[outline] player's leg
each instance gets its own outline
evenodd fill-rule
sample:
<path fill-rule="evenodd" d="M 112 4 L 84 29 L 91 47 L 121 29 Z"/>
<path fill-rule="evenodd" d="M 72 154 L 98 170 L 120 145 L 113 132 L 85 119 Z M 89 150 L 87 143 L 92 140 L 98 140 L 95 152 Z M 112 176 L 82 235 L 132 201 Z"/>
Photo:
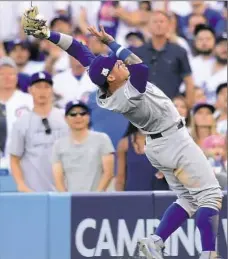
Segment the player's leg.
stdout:
<path fill-rule="evenodd" d="M 173 169 L 173 175 L 176 178 L 170 178 L 170 181 L 166 178 L 172 190 L 178 191 L 178 185 L 176 185 L 175 179 L 185 187 L 189 192 L 193 200 L 197 202 L 197 206 L 200 208 L 197 213 L 197 225 L 201 233 L 202 247 L 203 248 L 202 259 L 211 259 L 215 258 L 215 241 L 218 227 L 219 210 L 221 209 L 222 195 L 221 189 L 207 160 L 203 153 L 188 134 L 187 130 L 183 128 L 170 136 L 153 141 L 151 151 L 149 144 L 146 151 L 148 158 L 156 159 L 159 164 L 154 167 L 161 167 Z M 166 234 L 166 229 L 169 229 L 165 225 L 168 220 L 180 209 L 172 205 L 168 209 L 159 226 L 157 232 L 160 236 L 163 235 L 164 240 L 172 232 L 174 228 Z M 180 207 L 187 211 L 188 210 L 184 204 L 179 202 Z"/>
<path fill-rule="evenodd" d="M 199 147 L 192 141 L 184 149 L 180 154 L 180 158 L 178 162 L 178 168 L 175 172 L 176 176 L 179 180 L 189 191 L 193 198 L 197 200 L 198 206 L 199 208 L 196 214 L 196 223 L 201 235 L 202 248 L 203 252 L 200 258 L 203 259 L 211 259 L 216 258 L 216 239 L 218 230 L 219 216 L 219 212 L 221 208 L 222 200 L 222 193 L 220 187 L 212 169 L 203 153 Z"/>
<path fill-rule="evenodd" d="M 161 220 L 159 225 L 154 234 L 152 234 L 149 238 L 145 238 L 139 241 L 139 246 L 140 250 L 150 259 L 163 259 L 162 255 L 164 248 L 164 243 L 171 235 L 173 233 L 189 218 L 193 215 L 197 208 L 197 206 L 194 201 L 192 197 L 182 184 L 177 180 L 172 171 L 168 171 L 163 168 L 159 168 L 164 174 L 166 178 L 167 182 L 171 184 L 172 188 L 178 196 L 177 201 L 169 206 L 166 210 Z"/>
<path fill-rule="evenodd" d="M 172 171 L 166 171 L 164 170 L 162 171 L 165 176 L 168 183 L 172 183 L 170 185 L 173 191 L 177 194 L 178 198 L 176 202 L 170 205 L 166 210 L 164 214 L 158 227 L 155 232 L 155 235 L 159 236 L 162 240 L 164 243 L 171 235 L 171 234 L 175 232 L 187 219 L 191 218 L 197 209 L 197 205 L 195 201 L 193 199 L 188 190 L 177 180 Z"/>
<path fill-rule="evenodd" d="M 218 229 L 219 213 L 222 202 L 222 194 L 221 189 L 213 171 L 205 156 L 200 148 L 195 143 L 189 135 L 186 129 L 181 129 L 167 139 L 166 144 L 169 148 L 169 150 L 161 149 L 157 159 L 160 163 L 175 169 L 173 172 L 175 176 L 179 181 L 189 192 L 192 197 L 197 203 L 198 209 L 196 217 L 196 223 L 199 229 L 201 236 L 202 247 L 203 251 L 202 254 L 207 259 L 215 258 L 215 243 Z M 172 153 L 168 151 L 172 149 Z M 207 257 L 209 253 L 211 257 Z"/>
<path fill-rule="evenodd" d="M 140 240 L 139 245 L 140 250 L 149 258 L 162 259 L 162 256 L 164 248 L 164 243 L 171 235 L 174 232 L 190 217 L 196 212 L 197 206 L 194 201 L 188 190 L 182 185 L 174 175 L 172 169 L 165 168 L 160 166 L 154 159 L 148 156 L 150 162 L 164 174 L 167 181 L 172 190 L 174 190 L 178 197 L 177 201 L 169 206 L 165 212 L 163 216 L 159 225 L 154 234 L 147 238 Z"/>

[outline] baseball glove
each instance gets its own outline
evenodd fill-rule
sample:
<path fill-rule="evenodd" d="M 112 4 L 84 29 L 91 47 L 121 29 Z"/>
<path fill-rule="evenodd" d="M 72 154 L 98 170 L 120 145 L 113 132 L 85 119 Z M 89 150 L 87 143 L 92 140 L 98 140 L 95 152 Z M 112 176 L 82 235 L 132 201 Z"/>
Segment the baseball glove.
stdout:
<path fill-rule="evenodd" d="M 27 35 L 32 35 L 38 38 L 44 38 L 48 37 L 48 29 L 46 25 L 46 20 L 45 20 L 39 16 L 39 12 L 37 7 L 31 7 L 25 11 L 22 17 L 22 25 L 24 30 Z"/>

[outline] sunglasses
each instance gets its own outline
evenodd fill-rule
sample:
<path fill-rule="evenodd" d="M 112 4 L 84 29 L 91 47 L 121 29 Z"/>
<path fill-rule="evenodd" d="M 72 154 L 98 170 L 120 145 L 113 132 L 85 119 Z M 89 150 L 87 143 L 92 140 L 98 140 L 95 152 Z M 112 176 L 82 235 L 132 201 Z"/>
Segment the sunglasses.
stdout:
<path fill-rule="evenodd" d="M 43 118 L 45 119 L 42 119 L 42 122 L 45 128 L 45 132 L 47 135 L 51 134 L 52 130 L 51 130 L 49 122 L 47 118 Z"/>
<path fill-rule="evenodd" d="M 88 114 L 88 112 L 86 111 L 82 111 L 84 112 L 72 112 L 67 115 L 71 117 L 76 117 L 77 115 L 84 116 Z"/>

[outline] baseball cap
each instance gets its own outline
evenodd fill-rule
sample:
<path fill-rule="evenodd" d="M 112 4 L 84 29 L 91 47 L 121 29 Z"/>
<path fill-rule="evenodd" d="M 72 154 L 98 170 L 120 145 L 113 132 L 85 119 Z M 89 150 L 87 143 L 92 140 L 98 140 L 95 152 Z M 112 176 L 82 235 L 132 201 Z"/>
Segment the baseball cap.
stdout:
<path fill-rule="evenodd" d="M 224 88 L 227 88 L 227 83 L 223 83 L 219 85 L 218 86 L 216 90 L 216 95 L 218 95 L 220 91 Z"/>
<path fill-rule="evenodd" d="M 52 76 L 48 73 L 45 71 L 41 71 L 43 72 L 39 72 L 32 75 L 30 79 L 30 86 L 31 86 L 35 83 L 42 81 L 47 82 L 51 85 L 53 85 L 53 83 Z"/>
<path fill-rule="evenodd" d="M 7 66 L 17 69 L 17 66 L 14 60 L 11 58 L 7 56 L 3 57 L 0 59 L 0 67 L 5 66 Z"/>
<path fill-rule="evenodd" d="M 22 48 L 30 50 L 30 47 L 28 42 L 27 41 L 23 41 L 19 39 L 17 39 L 9 43 L 8 48 L 9 53 L 11 51 L 17 46 L 21 46 Z"/>
<path fill-rule="evenodd" d="M 202 108 L 207 108 L 212 112 L 210 113 L 214 113 L 215 109 L 213 105 L 206 103 L 198 103 L 193 107 L 192 111 L 194 116 L 194 113 L 195 115 L 197 111 Z"/>
<path fill-rule="evenodd" d="M 225 146 L 225 138 L 223 136 L 219 135 L 212 135 L 204 139 L 203 143 L 203 147 L 204 149 L 213 148 L 217 146 Z"/>
<path fill-rule="evenodd" d="M 62 21 L 68 23 L 70 23 L 70 18 L 68 16 L 64 15 L 60 15 L 55 17 L 51 20 L 50 25 L 50 27 L 53 27 L 57 21 Z"/>
<path fill-rule="evenodd" d="M 117 57 L 114 55 L 106 56 L 100 55 L 96 57 L 91 64 L 89 70 L 89 75 L 92 82 L 98 86 L 102 87 L 105 84 L 107 80 L 107 78 L 114 66 L 117 60 Z"/>
<path fill-rule="evenodd" d="M 210 31 L 215 37 L 215 32 L 213 28 L 208 25 L 204 24 L 199 24 L 195 27 L 194 34 L 196 37 L 200 31 Z"/>
<path fill-rule="evenodd" d="M 89 107 L 88 105 L 87 107 L 87 104 L 79 100 L 73 100 L 75 101 L 71 101 L 66 104 L 65 109 L 65 115 L 66 115 L 73 109 L 71 108 L 77 107 L 81 107 L 86 110 L 90 115 L 91 111 Z"/>
<path fill-rule="evenodd" d="M 223 33 L 222 35 L 218 36 L 216 40 L 216 44 L 218 44 L 223 41 L 226 41 L 227 43 L 227 33 Z"/>

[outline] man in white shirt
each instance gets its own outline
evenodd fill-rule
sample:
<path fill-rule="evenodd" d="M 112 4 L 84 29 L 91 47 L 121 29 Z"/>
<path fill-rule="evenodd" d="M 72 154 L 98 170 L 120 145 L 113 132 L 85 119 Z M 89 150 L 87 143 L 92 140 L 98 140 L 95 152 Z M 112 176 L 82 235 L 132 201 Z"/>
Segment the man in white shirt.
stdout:
<path fill-rule="evenodd" d="M 56 103 L 58 107 L 63 108 L 65 107 L 66 103 L 73 99 L 81 99 L 81 98 L 97 89 L 97 88 L 91 81 L 84 67 L 75 59 L 71 57 L 70 58 L 71 68 L 65 71 L 54 76 L 53 80 L 54 82 L 54 90 L 55 94 L 60 95 L 61 99 Z"/>
<path fill-rule="evenodd" d="M 61 137 L 68 135 L 68 128 L 65 122 L 63 112 L 53 107 L 53 83 L 51 75 L 46 72 L 39 72 L 32 75 L 30 82 L 29 91 L 33 99 L 34 105 L 33 110 L 25 115 L 15 123 L 13 128 L 9 147 L 11 170 L 17 185 L 18 191 L 23 192 L 29 192 L 34 191 L 38 192 L 49 191 L 54 191 L 53 177 L 51 167 L 51 152 L 54 142 Z"/>
<path fill-rule="evenodd" d="M 206 78 L 208 77 L 210 73 L 211 67 L 214 61 L 213 51 L 215 46 L 215 36 L 214 32 L 212 28 L 206 25 L 201 24 L 196 26 L 194 34 L 195 34 L 195 43 L 194 43 L 196 51 L 198 55 L 191 60 L 190 65 L 192 69 L 193 80 L 194 80 L 196 86 L 201 87 L 202 87 L 204 83 Z"/>
<path fill-rule="evenodd" d="M 224 34 L 217 38 L 214 52 L 214 56 L 215 58 L 210 68 L 208 77 L 206 78 L 202 87 L 203 87 L 208 102 L 212 104 L 215 104 L 216 100 L 216 90 L 218 85 L 227 82 L 227 34 Z M 201 70 L 204 70 L 204 66 L 203 69 Z"/>
<path fill-rule="evenodd" d="M 1 168 L 9 168 L 8 155 L 9 141 L 13 125 L 16 120 L 21 117 L 33 108 L 33 104 L 32 97 L 28 94 L 24 93 L 17 89 L 17 68 L 15 63 L 12 59 L 8 57 L 3 57 L 5 58 L 0 59 L 0 101 L 2 113 L 5 114 L 5 121 L 3 116 L 1 121 L 2 127 L 6 129 L 6 135 L 5 146 L 3 152 L 3 159 L 1 159 Z"/>

